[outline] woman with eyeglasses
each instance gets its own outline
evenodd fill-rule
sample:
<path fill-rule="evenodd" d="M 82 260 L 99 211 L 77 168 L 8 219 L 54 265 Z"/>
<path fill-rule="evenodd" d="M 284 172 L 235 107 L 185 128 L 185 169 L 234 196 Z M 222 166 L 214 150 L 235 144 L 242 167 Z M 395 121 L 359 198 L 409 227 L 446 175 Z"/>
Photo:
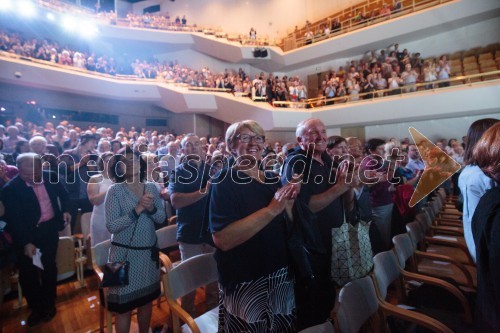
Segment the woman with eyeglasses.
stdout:
<path fill-rule="evenodd" d="M 121 287 L 111 287 L 106 289 L 106 298 L 108 310 L 116 313 L 115 327 L 118 333 L 130 332 L 131 311 L 137 307 L 137 319 L 140 333 L 148 333 L 152 310 L 152 301 L 161 294 L 160 283 L 159 256 L 155 231 L 155 225 L 165 222 L 165 211 L 162 207 L 162 200 L 155 184 L 147 181 L 146 174 L 147 168 L 146 161 L 140 157 L 139 152 L 135 152 L 127 146 L 118 151 L 110 160 L 109 174 L 116 184 L 112 185 L 108 191 L 105 201 L 105 216 L 107 229 L 112 234 L 110 251 L 108 261 L 113 262 L 126 260 L 130 262 L 129 275 L 129 285 Z"/>
<path fill-rule="evenodd" d="M 274 173 L 261 170 L 260 163 L 265 138 L 263 128 L 253 120 L 246 120 L 231 125 L 226 132 L 226 142 L 228 149 L 235 155 L 235 162 L 231 168 L 222 170 L 212 182 L 209 214 L 211 234 L 216 248 L 215 258 L 217 262 L 219 274 L 219 333 L 230 332 L 295 332 L 294 284 L 289 269 L 289 261 L 287 253 L 285 222 L 285 214 L 292 219 L 292 207 L 299 190 L 298 185 L 290 184 L 280 188 L 278 176 Z"/>

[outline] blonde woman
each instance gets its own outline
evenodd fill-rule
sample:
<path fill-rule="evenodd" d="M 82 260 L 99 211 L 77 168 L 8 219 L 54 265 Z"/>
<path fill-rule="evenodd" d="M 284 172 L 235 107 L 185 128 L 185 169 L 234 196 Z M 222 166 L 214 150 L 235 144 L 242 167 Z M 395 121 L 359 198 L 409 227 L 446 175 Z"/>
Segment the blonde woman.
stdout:
<path fill-rule="evenodd" d="M 230 125 L 226 133 L 226 144 L 236 158 L 235 165 L 231 168 L 222 170 L 211 186 L 209 218 L 213 241 L 217 249 L 215 255 L 219 273 L 220 304 L 219 309 L 219 333 L 246 332 L 278 333 L 295 332 L 294 283 L 289 271 L 289 260 L 286 247 L 285 222 L 285 213 L 290 217 L 294 199 L 298 193 L 298 189 L 293 183 L 280 188 L 276 174 L 260 170 L 259 163 L 265 141 L 264 131 L 260 125 L 251 119 Z"/>

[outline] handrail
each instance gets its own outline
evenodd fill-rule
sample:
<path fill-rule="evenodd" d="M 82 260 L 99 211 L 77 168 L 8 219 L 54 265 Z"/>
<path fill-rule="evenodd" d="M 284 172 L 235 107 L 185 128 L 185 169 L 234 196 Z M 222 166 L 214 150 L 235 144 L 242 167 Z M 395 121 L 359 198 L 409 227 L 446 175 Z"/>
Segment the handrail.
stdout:
<path fill-rule="evenodd" d="M 356 22 L 352 14 L 356 10 L 366 13 L 367 9 L 375 3 L 367 1 L 365 3 L 354 5 L 335 14 L 314 23 L 307 27 L 294 31 L 284 38 L 282 42 L 277 45 L 285 51 L 289 51 L 306 45 L 305 33 L 309 30 L 315 33 L 322 25 L 326 24 L 330 27 L 333 20 L 338 19 L 341 25 L 340 31 L 330 32 L 329 35 L 322 34 L 313 36 L 312 43 L 324 40 L 333 37 L 392 19 L 398 17 L 412 13 L 455 0 L 412 0 L 411 7 L 404 8 L 397 12 L 392 12 L 387 15 L 378 15 L 364 19 Z M 295 47 L 291 47 L 294 43 L 290 43 L 290 39 L 295 42 Z M 288 43 L 284 41 L 288 38 Z M 377 10 L 382 9 L 379 6 Z M 347 17 L 344 19 L 340 18 Z"/>
<path fill-rule="evenodd" d="M 500 76 L 500 70 L 495 70 L 495 71 L 473 74 L 462 76 L 457 76 L 449 79 L 432 81 L 400 86 L 399 88 L 390 89 L 376 90 L 370 92 L 360 93 L 355 95 L 356 99 L 352 99 L 352 95 L 347 95 L 340 97 L 328 98 L 324 97 L 319 97 L 305 100 L 300 102 L 282 101 L 273 101 L 272 105 L 276 107 L 296 107 L 297 104 L 307 105 L 311 108 L 315 108 L 327 106 L 331 106 L 331 104 L 345 103 L 349 103 L 372 100 L 388 97 L 387 93 L 397 91 L 397 93 L 389 96 L 400 96 L 423 91 L 432 91 L 442 88 L 437 86 L 441 83 L 460 83 L 463 85 L 473 85 L 473 80 L 478 78 L 493 77 L 493 78 L 483 81 L 490 81 L 497 80 Z M 416 87 L 417 90 L 413 92 L 405 92 L 404 90 L 409 87 Z M 362 97 L 372 95 L 371 98 L 366 99 Z M 418 90 L 419 87 L 423 87 L 425 90 Z M 433 87 L 429 89 L 425 88 L 430 85 Z M 381 92 L 384 96 L 378 96 Z M 458 84 L 452 85 L 457 87 Z"/>
<path fill-rule="evenodd" d="M 418 88 L 424 87 L 432 85 L 432 88 L 424 91 L 439 89 L 435 87 L 441 83 L 449 82 L 450 84 L 457 83 L 464 85 L 472 85 L 475 79 L 481 79 L 490 78 L 484 81 L 492 81 L 497 80 L 500 76 L 500 70 L 487 72 L 453 77 L 449 79 L 418 83 L 404 86 L 394 89 L 375 90 L 371 92 L 356 94 L 357 100 L 352 100 L 352 95 L 347 95 L 340 97 L 329 98 L 323 97 L 318 97 L 296 102 L 284 101 L 274 101 L 270 104 L 276 107 L 283 106 L 293 108 L 313 108 L 315 109 L 333 105 L 327 105 L 327 103 L 338 104 L 352 103 L 361 101 L 378 100 L 387 96 L 376 97 L 381 93 L 385 94 L 390 92 L 399 91 L 398 93 L 390 96 L 401 96 L 404 94 L 410 94 L 413 92 L 403 92 L 406 87 L 414 86 L 417 87 L 417 92 L 422 92 Z M 179 83 L 172 80 L 164 80 L 159 77 L 152 79 L 135 77 L 128 75 L 113 75 L 91 71 L 85 69 L 59 64 L 37 59 L 24 57 L 16 54 L 3 51 L 0 51 L 0 58 L 9 58 L 29 62 L 46 67 L 51 67 L 93 76 L 105 79 L 110 79 L 135 82 L 148 83 L 154 82 L 172 86 L 184 87 L 188 90 L 213 93 L 214 92 L 224 92 L 229 93 L 231 89 L 191 86 L 185 83 Z M 234 95 L 247 95 L 249 94 L 235 92 Z M 363 97 L 372 94 L 372 97 L 368 99 L 363 99 Z"/>
<path fill-rule="evenodd" d="M 230 93 L 233 91 L 231 89 L 223 88 L 202 87 L 194 86 L 190 86 L 189 85 L 188 90 L 199 91 L 217 92 L 221 92 Z"/>

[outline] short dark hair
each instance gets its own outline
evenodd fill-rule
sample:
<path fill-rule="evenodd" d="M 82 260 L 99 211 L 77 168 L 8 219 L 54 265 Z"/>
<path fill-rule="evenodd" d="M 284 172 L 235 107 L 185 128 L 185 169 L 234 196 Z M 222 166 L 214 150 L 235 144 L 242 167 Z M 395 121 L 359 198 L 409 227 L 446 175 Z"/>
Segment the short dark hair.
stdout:
<path fill-rule="evenodd" d="M 371 151 L 374 151 L 377 147 L 385 144 L 386 143 L 384 140 L 376 138 L 375 138 L 368 140 L 365 145 L 365 149 L 367 154 L 371 154 L 370 150 Z"/>
<path fill-rule="evenodd" d="M 328 137 L 327 144 L 327 148 L 330 149 L 334 148 L 335 147 L 339 144 L 343 142 L 346 142 L 346 139 L 340 136 L 335 135 L 333 136 Z"/>
<path fill-rule="evenodd" d="M 126 156 L 128 154 L 132 154 L 134 158 L 138 158 L 140 162 L 140 169 L 139 178 L 142 183 L 146 178 L 147 162 L 140 157 L 140 153 L 132 150 L 129 146 L 124 146 L 126 147 L 120 149 L 111 159 L 109 163 L 109 175 L 111 179 L 117 183 L 121 183 L 125 181 L 125 176 L 117 174 L 117 166 L 119 162 L 125 162 Z"/>

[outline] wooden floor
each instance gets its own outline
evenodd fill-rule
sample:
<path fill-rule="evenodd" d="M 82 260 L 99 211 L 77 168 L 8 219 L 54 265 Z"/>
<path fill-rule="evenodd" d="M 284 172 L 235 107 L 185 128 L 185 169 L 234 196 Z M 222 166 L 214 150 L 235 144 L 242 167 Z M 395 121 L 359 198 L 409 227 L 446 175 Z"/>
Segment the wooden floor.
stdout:
<path fill-rule="evenodd" d="M 30 313 L 25 300 L 23 306 L 18 307 L 17 292 L 13 291 L 7 295 L 0 309 L 0 332 L 5 333 L 30 332 L 56 333 L 67 332 L 99 332 L 99 309 L 98 286 L 97 279 L 91 270 L 85 273 L 85 286 L 81 288 L 75 277 L 59 283 L 57 290 L 57 298 L 56 303 L 57 313 L 53 320 L 47 323 L 43 323 L 31 328 L 26 325 L 26 320 Z M 157 307 L 157 301 L 154 302 L 151 327 L 162 326 L 167 320 L 169 313 L 168 305 L 163 295 L 160 302 L 160 308 Z M 134 315 L 131 332 L 137 331 L 137 325 L 134 325 L 135 317 Z"/>

